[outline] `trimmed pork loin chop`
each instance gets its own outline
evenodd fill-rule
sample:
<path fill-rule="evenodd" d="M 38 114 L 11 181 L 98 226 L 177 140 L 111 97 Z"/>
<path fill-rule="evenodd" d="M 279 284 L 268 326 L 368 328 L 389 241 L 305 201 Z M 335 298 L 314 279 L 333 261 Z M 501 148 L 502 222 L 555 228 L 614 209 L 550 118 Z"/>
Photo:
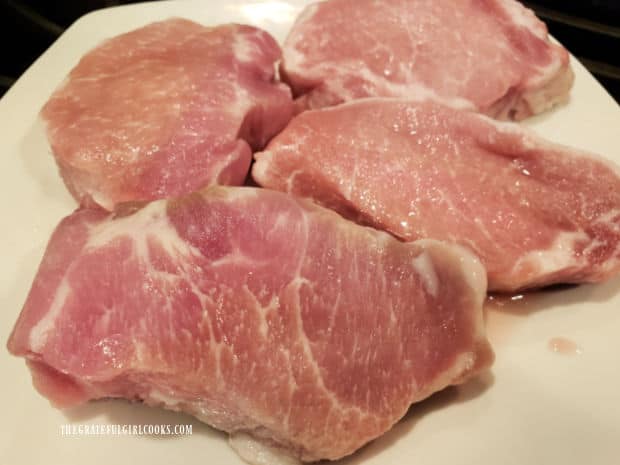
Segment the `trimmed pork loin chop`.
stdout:
<path fill-rule="evenodd" d="M 260 185 L 312 198 L 352 219 L 385 230 L 406 241 L 427 237 L 459 243 L 472 249 L 481 259 L 488 271 L 489 290 L 512 291 L 558 283 L 600 282 L 620 270 L 620 177 L 617 167 L 593 155 L 545 141 L 514 123 L 500 123 L 473 112 L 458 110 L 430 101 L 406 101 L 394 99 L 368 99 L 300 114 L 268 146 L 264 152 L 257 154 L 252 176 Z"/>
<path fill-rule="evenodd" d="M 50 143 L 62 176 L 72 195 L 82 204 L 89 206 L 96 204 L 110 210 L 119 202 L 163 198 L 190 192 L 213 183 L 239 185 L 243 183 L 250 166 L 252 149 L 260 149 L 292 116 L 292 101 L 288 87 L 274 80 L 275 62 L 280 59 L 281 49 L 267 32 L 250 26 L 228 25 L 208 28 L 184 19 L 172 19 L 152 24 L 106 41 L 83 57 L 62 86 L 55 92 L 42 110 Z"/>
<path fill-rule="evenodd" d="M 493 355 L 484 333 L 482 306 L 487 284 L 483 267 L 472 254 L 460 246 L 431 241 L 403 243 L 382 232 L 361 227 L 314 203 L 270 190 L 217 186 L 173 200 L 161 200 L 113 214 L 97 209 L 82 209 L 63 220 L 53 235 L 29 295 L 9 342 L 11 353 L 27 358 L 36 388 L 56 406 L 65 407 L 104 397 L 128 398 L 187 413 L 231 434 L 231 442 L 247 461 L 259 463 L 256 451 L 271 464 L 280 455 L 311 461 L 345 456 L 391 428 L 406 412 L 410 405 L 451 384 L 460 383 L 491 365 Z"/>
<path fill-rule="evenodd" d="M 298 111 L 319 108 L 365 97 L 396 97 L 407 98 L 423 95 L 439 97 L 464 107 L 482 112 L 499 119 L 522 119 L 545 110 L 567 99 L 573 80 L 567 50 L 549 40 L 546 27 L 530 10 L 513 0 L 329 0 L 308 6 L 297 20 L 284 45 L 282 74 L 298 96 Z"/>

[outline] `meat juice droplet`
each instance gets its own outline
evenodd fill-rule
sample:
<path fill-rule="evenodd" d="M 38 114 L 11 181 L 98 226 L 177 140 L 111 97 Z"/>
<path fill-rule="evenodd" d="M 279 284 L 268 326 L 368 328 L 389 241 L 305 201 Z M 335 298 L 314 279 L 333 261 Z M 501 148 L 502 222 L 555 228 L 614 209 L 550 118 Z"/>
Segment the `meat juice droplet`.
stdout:
<path fill-rule="evenodd" d="M 577 344 L 573 341 L 567 338 L 563 337 L 552 337 L 548 342 L 548 348 L 553 352 L 562 355 L 580 355 L 583 353 L 583 349 Z"/>

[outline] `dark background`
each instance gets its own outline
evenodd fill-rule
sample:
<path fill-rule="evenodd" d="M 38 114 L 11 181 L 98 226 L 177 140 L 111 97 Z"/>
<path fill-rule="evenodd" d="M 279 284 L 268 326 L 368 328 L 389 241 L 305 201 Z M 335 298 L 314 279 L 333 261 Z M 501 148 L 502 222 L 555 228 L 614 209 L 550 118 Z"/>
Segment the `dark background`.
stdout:
<path fill-rule="evenodd" d="M 550 32 L 559 40 L 589 69 L 614 97 L 620 103 L 620 0 L 536 0 L 522 2 L 531 8 L 548 24 Z M 0 0 L 0 97 L 11 85 L 44 50 L 77 18 L 91 10 L 135 2 L 128 0 Z"/>

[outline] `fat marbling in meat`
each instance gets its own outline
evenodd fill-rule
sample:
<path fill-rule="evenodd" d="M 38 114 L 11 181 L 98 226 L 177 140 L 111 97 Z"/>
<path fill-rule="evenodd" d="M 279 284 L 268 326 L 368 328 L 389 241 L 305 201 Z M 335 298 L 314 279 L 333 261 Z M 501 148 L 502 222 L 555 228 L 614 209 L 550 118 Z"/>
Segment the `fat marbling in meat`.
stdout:
<path fill-rule="evenodd" d="M 300 114 L 256 158 L 253 177 L 262 186 L 310 197 L 352 219 L 387 231 L 406 241 L 429 237 L 459 243 L 470 248 L 480 257 L 488 272 L 489 290 L 512 291 L 558 283 L 596 282 L 605 279 L 620 271 L 620 176 L 616 166 L 598 156 L 548 142 L 515 123 L 501 123 L 477 113 L 455 109 L 430 100 L 366 99 Z"/>
<path fill-rule="evenodd" d="M 239 185 L 244 182 L 250 166 L 252 150 L 260 148 L 287 123 L 292 113 L 292 99 L 287 86 L 274 80 L 275 63 L 282 56 L 279 46 L 267 32 L 250 26 L 230 24 L 209 28 L 185 19 L 171 19 L 152 24 L 106 41 L 84 56 L 43 108 L 42 116 L 47 125 L 47 134 L 62 177 L 73 196 L 82 204 L 89 206 L 96 204 L 110 210 L 120 202 L 163 198 L 190 192 L 213 183 Z"/>
<path fill-rule="evenodd" d="M 499 119 L 521 119 L 543 111 L 567 98 L 573 79 L 567 51 L 549 39 L 546 26 L 532 12 L 515 0 L 328 0 L 308 6 L 297 20 L 284 44 L 282 74 L 298 96 L 298 110 L 318 108 L 364 97 L 408 97 L 425 95 L 443 98 L 463 107 L 477 110 Z"/>
<path fill-rule="evenodd" d="M 309 201 L 265 189 L 217 186 L 179 198 L 152 202 L 144 206 L 128 205 L 113 214 L 85 208 L 64 219 L 55 231 L 8 345 L 11 353 L 27 358 L 36 388 L 58 406 L 65 407 L 104 397 L 126 398 L 189 413 L 230 434 L 232 444 L 246 460 L 259 463 L 252 454 L 286 456 L 307 461 L 342 458 L 391 428 L 406 412 L 410 405 L 451 384 L 461 383 L 490 365 L 493 355 L 484 333 L 482 307 L 486 289 L 485 270 L 472 254 L 460 246 L 431 241 L 403 243 L 382 232 L 359 226 Z"/>

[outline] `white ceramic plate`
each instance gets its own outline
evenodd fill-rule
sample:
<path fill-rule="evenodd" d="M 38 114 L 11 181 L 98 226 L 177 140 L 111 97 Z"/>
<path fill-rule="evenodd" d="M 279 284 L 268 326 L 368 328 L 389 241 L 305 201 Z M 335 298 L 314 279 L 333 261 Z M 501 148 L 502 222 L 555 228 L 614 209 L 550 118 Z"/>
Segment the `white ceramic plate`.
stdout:
<path fill-rule="evenodd" d="M 461 387 L 449 389 L 414 407 L 392 431 L 342 462 L 370 464 L 555 464 L 570 465 L 619 463 L 620 443 L 620 278 L 603 284 L 583 286 L 529 296 L 489 312 L 489 332 L 498 357 L 491 375 Z M 105 38 L 172 16 L 186 17 L 208 25 L 234 21 L 258 25 L 282 40 L 305 1 L 232 1 L 205 0 L 138 4 L 94 12 L 80 19 L 32 65 L 0 101 L 0 169 L 2 236 L 0 255 L 1 341 L 5 344 L 22 305 L 52 229 L 75 206 L 60 179 L 37 116 L 40 107 L 82 55 Z M 12 357 L 4 349 L 0 351 L 3 385 L 2 420 L 0 424 L 0 463 L 13 464 L 133 463 L 164 464 L 172 463 L 234 465 L 242 462 L 228 446 L 224 435 L 186 416 L 119 401 L 95 402 L 65 413 L 54 409 L 34 389 L 23 360 Z M 526 122 L 546 138 L 596 152 L 620 164 L 620 108 L 587 71 L 573 59 L 576 80 L 570 104 Z M 193 435 L 180 437 L 118 436 L 62 437 L 61 426 L 65 424 L 193 424 Z M 563 354 L 549 350 L 549 340 L 560 335 L 578 344 L 579 350 Z"/>

